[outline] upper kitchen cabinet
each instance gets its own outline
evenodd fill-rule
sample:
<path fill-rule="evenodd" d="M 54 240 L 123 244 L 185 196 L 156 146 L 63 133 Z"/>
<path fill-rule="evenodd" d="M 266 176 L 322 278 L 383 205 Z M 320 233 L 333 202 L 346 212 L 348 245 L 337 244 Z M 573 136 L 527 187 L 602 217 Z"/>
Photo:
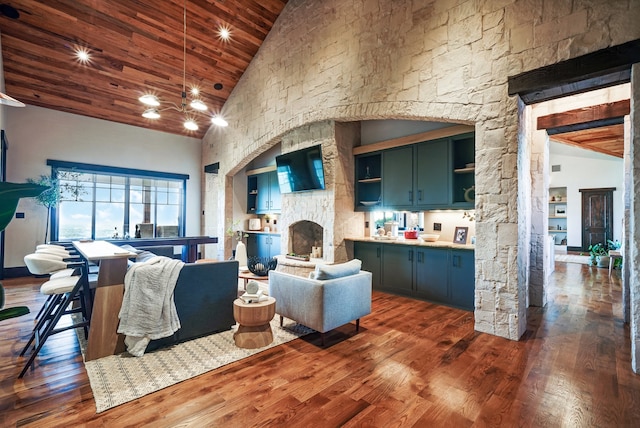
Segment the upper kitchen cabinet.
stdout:
<path fill-rule="evenodd" d="M 391 207 L 399 209 L 412 209 L 415 203 L 413 184 L 414 177 L 413 160 L 413 153 L 414 147 L 411 145 L 385 150 L 383 153 L 383 170 L 382 179 L 383 197 L 382 201 L 384 207 Z"/>
<path fill-rule="evenodd" d="M 416 173 L 416 204 L 418 208 L 428 209 L 446 207 L 450 202 L 450 190 L 451 186 L 450 159 L 449 141 L 445 139 L 438 140 L 420 143 L 416 145 L 416 165 L 415 169 Z"/>
<path fill-rule="evenodd" d="M 382 157 L 381 153 L 374 153 L 356 157 L 356 178 L 356 202 L 355 206 L 356 210 L 362 211 L 371 210 L 381 206 L 382 186 Z"/>
<path fill-rule="evenodd" d="M 378 209 L 415 211 L 437 209 L 462 209 L 474 207 L 475 191 L 475 134 L 471 132 L 459 132 L 460 129 L 472 130 L 469 126 L 458 125 L 454 127 L 383 142 L 371 145 L 372 147 L 361 146 L 354 150 L 356 175 L 355 210 L 362 211 Z M 421 142 L 418 137 L 426 137 Z"/>
<path fill-rule="evenodd" d="M 281 197 L 276 170 L 248 176 L 248 186 L 247 209 L 248 213 L 260 214 L 279 213 L 281 210 Z"/>
<path fill-rule="evenodd" d="M 472 133 L 450 137 L 451 150 L 453 163 L 452 198 L 452 206 L 458 208 L 474 208 L 475 194 L 475 135 Z"/>

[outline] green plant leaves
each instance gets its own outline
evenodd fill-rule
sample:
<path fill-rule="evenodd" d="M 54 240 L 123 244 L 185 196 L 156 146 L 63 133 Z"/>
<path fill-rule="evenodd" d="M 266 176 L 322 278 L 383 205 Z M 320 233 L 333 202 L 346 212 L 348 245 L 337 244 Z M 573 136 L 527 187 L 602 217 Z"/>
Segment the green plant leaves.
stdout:
<path fill-rule="evenodd" d="M 20 198 L 29 197 L 34 197 L 39 195 L 43 192 L 48 189 L 48 187 L 30 183 L 16 183 L 0 182 L 0 231 L 4 230 L 13 217 Z"/>

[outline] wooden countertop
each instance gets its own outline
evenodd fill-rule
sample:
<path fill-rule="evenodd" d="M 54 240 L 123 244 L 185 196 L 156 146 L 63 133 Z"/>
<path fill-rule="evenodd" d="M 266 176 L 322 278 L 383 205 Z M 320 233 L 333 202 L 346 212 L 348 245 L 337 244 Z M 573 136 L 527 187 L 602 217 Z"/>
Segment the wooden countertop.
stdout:
<path fill-rule="evenodd" d="M 475 245 L 471 244 L 462 245 L 440 240 L 433 242 L 428 242 L 421 239 L 406 239 L 403 237 L 399 237 L 396 239 L 375 239 L 371 237 L 346 237 L 345 240 L 361 242 L 368 242 L 386 244 L 429 247 L 438 248 L 446 248 L 464 250 L 475 250 Z"/>

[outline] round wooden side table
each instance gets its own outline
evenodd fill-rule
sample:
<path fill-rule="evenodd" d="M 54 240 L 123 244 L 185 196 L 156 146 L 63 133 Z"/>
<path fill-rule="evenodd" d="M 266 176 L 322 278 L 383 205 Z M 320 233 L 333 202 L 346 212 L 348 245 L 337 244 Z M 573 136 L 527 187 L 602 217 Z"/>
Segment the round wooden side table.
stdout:
<path fill-rule="evenodd" d="M 268 296 L 267 300 L 256 303 L 246 303 L 240 299 L 233 300 L 233 312 L 235 320 L 239 324 L 237 330 L 234 334 L 234 339 L 236 346 L 243 348 L 252 349 L 262 347 L 270 344 L 273 340 L 273 336 L 270 323 L 275 314 L 275 307 L 276 299 Z"/>

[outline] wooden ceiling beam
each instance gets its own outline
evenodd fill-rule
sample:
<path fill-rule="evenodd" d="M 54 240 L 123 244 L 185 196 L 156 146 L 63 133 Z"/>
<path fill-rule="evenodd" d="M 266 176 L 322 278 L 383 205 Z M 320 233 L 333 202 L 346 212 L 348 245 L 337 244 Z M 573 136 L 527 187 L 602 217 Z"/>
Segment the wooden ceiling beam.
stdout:
<path fill-rule="evenodd" d="M 586 107 L 568 111 L 539 117 L 537 121 L 537 130 L 549 129 L 574 125 L 585 123 L 590 123 L 608 119 L 621 118 L 630 114 L 630 100 L 625 100 Z"/>

